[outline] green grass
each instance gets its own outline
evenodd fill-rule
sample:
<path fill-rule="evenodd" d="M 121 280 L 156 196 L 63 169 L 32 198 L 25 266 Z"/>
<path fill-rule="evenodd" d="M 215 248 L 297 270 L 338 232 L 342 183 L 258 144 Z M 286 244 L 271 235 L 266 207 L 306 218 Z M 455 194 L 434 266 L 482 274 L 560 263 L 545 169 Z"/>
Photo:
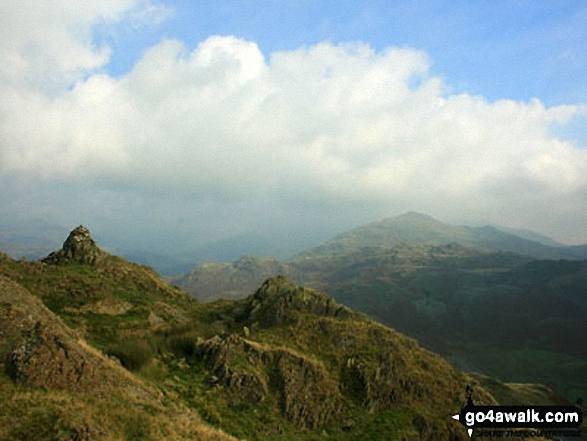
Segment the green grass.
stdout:
<path fill-rule="evenodd" d="M 208 423 L 238 437 L 253 440 L 321 440 L 327 432 L 330 439 L 381 439 L 382 434 L 393 439 L 412 432 L 419 414 L 431 421 L 439 421 L 457 399 L 464 378 L 439 358 L 420 350 L 414 342 L 359 315 L 344 319 L 312 314 L 312 305 L 325 301 L 323 296 L 296 288 L 283 293 L 284 297 L 296 295 L 295 308 L 282 307 L 288 313 L 271 327 L 254 326 L 242 315 L 244 302 L 219 302 L 203 305 L 159 283 L 146 269 L 122 262 L 119 268 L 99 268 L 76 265 L 62 266 L 8 264 L 8 271 L 29 290 L 40 297 L 70 325 L 84 331 L 86 341 L 106 353 L 118 357 L 124 366 L 150 385 L 162 402 L 194 410 Z M 251 329 L 247 339 L 259 343 L 260 358 L 241 353 L 238 345 L 228 352 L 228 368 L 234 372 L 252 374 L 269 389 L 259 402 L 251 402 L 248 390 L 211 384 L 210 377 L 217 374 L 203 361 L 195 357 L 194 340 L 234 332 L 244 337 L 245 324 Z M 111 434 L 126 439 L 156 439 L 156 426 L 144 404 L 131 406 L 132 410 L 119 416 L 113 413 L 129 405 L 129 399 L 110 397 L 95 399 L 86 409 L 90 421 L 104 421 L 112 427 Z M 285 413 L 282 402 L 284 394 L 302 404 L 305 414 L 324 411 L 326 415 L 340 404 L 341 412 L 333 417 L 329 426 L 315 430 L 302 429 L 303 421 L 293 424 L 299 414 Z M 374 394 L 369 399 L 381 401 L 380 412 L 368 413 L 365 406 L 366 389 L 359 394 L 339 382 L 349 382 L 350 375 L 370 383 L 371 391 L 379 387 L 400 389 L 401 405 Z M 61 430 L 61 412 L 75 406 L 79 399 L 64 393 L 58 397 L 67 400 L 67 405 L 45 406 L 47 413 L 29 414 L 34 426 L 42 424 L 53 432 Z M 126 301 L 133 307 L 125 313 L 113 316 L 79 311 L 79 307 L 110 297 Z M 298 392 L 308 379 L 317 392 L 314 397 L 330 396 L 332 407 L 325 409 L 310 395 Z M 148 323 L 151 311 L 166 320 L 168 325 L 157 330 Z M 355 359 L 362 364 L 355 373 L 344 371 L 349 359 Z M 383 381 L 375 380 L 379 367 L 387 378 Z M 161 308 L 154 302 L 165 302 L 171 309 Z M 175 312 L 189 321 L 173 320 Z M 292 385 L 293 391 L 285 392 L 285 381 Z"/>
<path fill-rule="evenodd" d="M 398 246 L 393 248 L 367 248 L 328 255 L 307 256 L 299 261 L 300 266 L 312 272 L 312 278 L 330 295 L 344 304 L 421 341 L 423 345 L 439 353 L 453 355 L 466 362 L 460 366 L 474 366 L 484 373 L 518 381 L 544 382 L 572 400 L 579 396 L 585 396 L 587 388 L 587 350 L 580 337 L 587 333 L 585 286 L 587 279 L 587 264 L 583 262 L 561 261 L 533 261 L 507 253 L 481 253 L 457 247 Z"/>
<path fill-rule="evenodd" d="M 528 347 L 506 349 L 470 344 L 465 351 L 467 358 L 473 362 L 482 373 L 509 382 L 531 382 L 544 384 L 563 394 L 572 402 L 581 397 L 587 397 L 587 387 L 585 383 L 585 374 L 587 370 L 587 360 L 561 353 Z"/>
<path fill-rule="evenodd" d="M 147 339 L 134 337 L 122 339 L 109 344 L 106 353 L 119 359 L 124 367 L 132 371 L 137 371 L 151 361 L 154 356 L 154 349 Z"/>

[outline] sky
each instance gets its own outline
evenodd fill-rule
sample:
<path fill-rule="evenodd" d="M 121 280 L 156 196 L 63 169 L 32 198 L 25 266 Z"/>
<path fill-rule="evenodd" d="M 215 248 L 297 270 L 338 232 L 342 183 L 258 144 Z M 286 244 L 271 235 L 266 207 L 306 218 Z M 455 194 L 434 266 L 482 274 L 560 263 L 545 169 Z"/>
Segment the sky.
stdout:
<path fill-rule="evenodd" d="M 449 223 L 492 224 L 534 230 L 567 244 L 587 243 L 587 19 L 587 3 L 581 0 L 370 1 L 142 0 L 3 0 L 0 4 L 0 214 L 3 223 L 48 222 L 70 228 L 83 223 L 110 245 L 138 249 L 183 250 L 236 236 L 269 236 L 301 247 L 358 225 L 411 211 L 424 212 Z"/>

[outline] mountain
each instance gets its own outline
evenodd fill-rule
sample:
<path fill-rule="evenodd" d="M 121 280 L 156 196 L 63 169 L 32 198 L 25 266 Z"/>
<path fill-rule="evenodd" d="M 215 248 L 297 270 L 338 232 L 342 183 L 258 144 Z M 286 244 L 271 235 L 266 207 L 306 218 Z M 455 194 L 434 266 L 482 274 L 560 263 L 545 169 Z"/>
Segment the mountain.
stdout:
<path fill-rule="evenodd" d="M 582 341 L 575 336 L 587 334 L 587 261 L 551 260 L 535 260 L 511 253 L 478 251 L 452 244 L 443 246 L 425 245 L 399 245 L 391 247 L 364 247 L 331 254 L 310 254 L 299 256 L 291 261 L 304 275 L 306 285 L 322 290 L 343 304 L 360 311 L 417 339 L 426 347 L 438 352 L 465 370 L 482 372 L 509 381 L 535 381 L 548 384 L 573 400 L 587 394 L 587 351 Z"/>
<path fill-rule="evenodd" d="M 575 256 L 574 258 L 582 260 L 587 259 L 587 247 L 587 243 L 586 245 L 582 245 L 568 246 L 565 247 L 566 252 L 571 256 Z"/>
<path fill-rule="evenodd" d="M 581 254 L 586 250 L 579 247 L 557 247 L 545 245 L 539 241 L 531 240 L 506 232 L 492 226 L 475 227 L 450 225 L 439 221 L 430 216 L 414 212 L 410 212 L 399 216 L 383 220 L 358 227 L 341 234 L 311 250 L 301 253 L 301 256 L 313 254 L 330 254 L 367 246 L 375 246 L 388 247 L 404 244 L 413 245 L 445 245 L 451 243 L 456 243 L 464 247 L 478 250 L 511 252 L 538 259 L 587 259 L 587 253 Z M 525 233 L 526 237 L 533 236 Z"/>
<path fill-rule="evenodd" d="M 457 244 L 462 247 L 487 251 L 516 251 L 521 255 L 567 257 L 578 258 L 583 250 L 578 247 L 566 251 L 522 238 L 489 226 L 475 228 L 445 224 L 425 214 L 410 212 L 403 215 L 358 227 L 334 237 L 319 246 L 296 255 L 285 263 L 275 260 L 247 255 L 230 263 L 202 262 L 183 274 L 166 278 L 169 282 L 175 284 L 201 301 L 211 301 L 221 298 L 243 298 L 266 278 L 284 274 L 299 282 L 306 280 L 318 283 L 319 277 L 307 273 L 312 265 L 341 265 L 333 255 L 344 256 L 350 251 L 376 247 L 387 248 L 400 245 L 436 245 Z M 531 237 L 533 233 L 525 232 L 525 237 Z M 549 240 L 536 234 L 543 242 Z M 322 255 L 328 259 L 319 259 Z M 321 266 L 320 271 L 327 270 Z"/>
<path fill-rule="evenodd" d="M 574 260 L 537 260 L 531 256 L 552 255 L 579 258 L 585 247 L 552 247 L 504 232 L 495 227 L 463 227 L 448 225 L 420 213 L 407 214 L 354 229 L 283 263 L 247 257 L 245 261 L 255 261 L 256 265 L 228 264 L 202 264 L 187 275 L 173 279 L 173 283 L 205 302 L 221 298 L 241 298 L 265 277 L 274 277 L 281 273 L 292 274 L 305 285 L 324 292 L 346 305 L 417 339 L 426 347 L 446 357 L 464 370 L 481 372 L 508 381 L 546 383 L 572 400 L 587 395 L 587 384 L 584 373 L 587 369 L 587 354 L 581 340 L 573 336 L 586 334 L 587 303 L 584 294 L 587 290 L 586 262 Z M 520 251 L 516 255 L 501 249 Z M 549 240 L 534 235 L 544 243 Z M 527 238 L 534 234 L 525 232 Z"/>
<path fill-rule="evenodd" d="M 524 238 L 505 231 L 503 227 L 484 226 L 480 227 L 456 226 L 441 222 L 428 215 L 414 212 L 410 212 L 400 216 L 358 227 L 334 237 L 319 246 L 296 255 L 285 263 L 272 259 L 265 259 L 248 255 L 229 263 L 201 263 L 183 275 L 169 277 L 168 281 L 178 286 L 202 301 L 210 301 L 221 298 L 243 298 L 266 278 L 284 274 L 299 282 L 307 280 L 317 283 L 319 278 L 311 273 L 310 265 L 341 265 L 339 261 L 331 256 L 337 255 L 341 258 L 351 251 L 377 247 L 384 248 L 415 245 L 443 246 L 449 244 L 480 251 L 511 252 L 535 258 L 574 259 L 587 258 L 587 247 L 554 247 L 543 243 L 557 244 L 552 239 L 524 230 L 508 230 L 522 234 Z M 319 259 L 325 255 L 328 259 Z M 320 271 L 327 270 L 321 266 Z"/>
<path fill-rule="evenodd" d="M 132 249 L 128 247 L 117 249 L 117 254 L 129 260 L 153 267 L 160 274 L 169 278 L 187 273 L 197 265 L 204 264 L 236 261 L 242 257 L 254 255 L 263 256 L 267 259 L 286 259 L 302 251 L 309 246 L 320 242 L 307 239 L 305 242 L 290 236 L 265 236 L 254 233 L 249 233 L 230 237 L 192 248 L 188 251 L 154 251 L 147 249 Z M 256 285 L 247 285 L 248 293 L 264 280 L 256 278 Z"/>
<path fill-rule="evenodd" d="M 463 440 L 469 437 L 451 417 L 466 401 L 465 386 L 473 385 L 475 403 L 495 403 L 494 397 L 475 379 L 457 370 L 439 356 L 419 346 L 417 342 L 344 306 L 322 292 L 299 286 L 285 277 L 270 278 L 243 300 L 201 303 L 163 281 L 152 269 L 132 263 L 101 250 L 82 226 L 72 231 L 60 250 L 39 261 L 17 261 L 0 254 L 0 399 L 0 439 L 200 439 L 204 440 L 245 439 L 255 440 L 376 439 Z"/>
<path fill-rule="evenodd" d="M 199 265 L 184 275 L 167 278 L 168 282 L 178 286 L 201 301 L 212 301 L 220 298 L 229 299 L 240 299 L 249 295 L 266 279 L 280 275 L 285 275 L 297 283 L 302 283 L 302 277 L 300 271 L 294 267 L 272 259 L 246 255 L 231 263 L 207 263 Z"/>
<path fill-rule="evenodd" d="M 522 229 L 507 227 L 500 225 L 490 225 L 507 233 L 512 234 L 521 238 L 536 242 L 551 247 L 565 247 L 562 243 L 558 242 L 551 238 L 532 231 L 526 229 Z"/>

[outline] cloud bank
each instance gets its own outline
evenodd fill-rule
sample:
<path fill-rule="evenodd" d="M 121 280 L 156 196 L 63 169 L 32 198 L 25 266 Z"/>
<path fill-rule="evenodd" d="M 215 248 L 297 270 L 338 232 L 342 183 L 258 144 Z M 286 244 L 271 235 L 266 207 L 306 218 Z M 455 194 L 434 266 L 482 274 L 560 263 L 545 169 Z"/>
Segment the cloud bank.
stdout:
<path fill-rule="evenodd" d="M 0 198 L 10 209 L 51 216 L 51 206 L 77 214 L 71 203 L 79 193 L 104 218 L 112 216 L 122 224 L 160 223 L 161 230 L 173 228 L 178 219 L 190 218 L 189 226 L 203 230 L 247 228 L 286 222 L 300 226 L 331 220 L 332 225 L 351 225 L 408 210 L 424 211 L 446 220 L 481 220 L 534 229 L 567 241 L 587 242 L 587 183 L 587 152 L 575 144 L 554 137 L 549 130 L 587 112 L 583 105 L 570 105 L 546 108 L 537 98 L 527 103 L 505 100 L 490 102 L 481 96 L 453 94 L 441 78 L 431 76 L 428 55 L 415 49 L 390 47 L 377 53 L 367 44 L 355 42 L 336 45 L 326 42 L 264 57 L 256 43 L 231 36 L 212 36 L 192 48 L 177 40 L 165 40 L 148 49 L 128 74 L 114 79 L 106 71 L 111 49 L 95 44 L 95 25 L 145 17 L 154 23 L 170 12 L 146 2 L 128 0 L 84 2 L 83 11 L 74 0 L 24 9 L 19 1 L 1 3 L 0 54 L 6 61 L 0 69 L 0 173 L 4 186 Z M 156 200 L 169 216 L 136 206 Z M 223 214 L 233 219 L 214 220 Z"/>

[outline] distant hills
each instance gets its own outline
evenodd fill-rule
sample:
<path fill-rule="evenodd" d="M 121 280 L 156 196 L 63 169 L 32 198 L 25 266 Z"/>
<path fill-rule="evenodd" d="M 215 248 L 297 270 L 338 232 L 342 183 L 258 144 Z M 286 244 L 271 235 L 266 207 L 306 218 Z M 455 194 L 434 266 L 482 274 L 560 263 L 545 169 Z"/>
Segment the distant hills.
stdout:
<path fill-rule="evenodd" d="M 540 243 L 547 246 L 552 247 L 566 247 L 562 243 L 558 242 L 551 238 L 529 230 L 525 229 L 521 229 L 506 227 L 499 225 L 493 224 L 492 226 L 507 233 L 509 233 L 524 239 Z"/>
<path fill-rule="evenodd" d="M 534 232 L 497 226 L 472 227 L 447 224 L 423 214 L 412 212 L 399 216 L 372 223 L 352 229 L 319 245 L 323 236 L 306 232 L 306 239 L 298 238 L 296 234 L 272 236 L 255 233 L 242 234 L 181 250 L 168 246 L 141 248 L 140 244 L 129 244 L 119 240 L 106 247 L 109 251 L 135 262 L 150 266 L 166 277 L 185 274 L 199 264 L 217 262 L 233 262 L 246 255 L 253 255 L 276 259 L 283 262 L 299 253 L 327 253 L 342 249 L 363 246 L 389 246 L 401 244 L 417 244 L 444 245 L 448 243 L 457 243 L 464 247 L 489 251 L 509 251 L 539 259 L 587 259 L 587 245 L 564 246 L 549 238 Z M 42 221 L 15 224 L 0 224 L 0 250 L 14 258 L 40 259 L 58 246 L 67 228 Z"/>
<path fill-rule="evenodd" d="M 58 225 L 42 221 L 35 222 L 8 223 L 0 223 L 0 251 L 10 255 L 15 258 L 38 259 L 46 255 L 51 251 L 60 246 L 64 229 Z"/>
<path fill-rule="evenodd" d="M 464 370 L 479 371 L 511 381 L 537 381 L 546 383 L 574 398 L 587 395 L 587 352 L 584 344 L 577 336 L 587 334 L 587 261 L 555 260 L 536 260 L 510 253 L 477 251 L 455 245 L 398 245 L 393 247 L 365 247 L 337 253 L 300 256 L 290 262 L 304 274 L 306 285 L 320 289 L 345 304 L 416 338 L 429 348 L 444 355 Z"/>
<path fill-rule="evenodd" d="M 248 255 L 229 263 L 204 262 L 179 275 L 167 279 L 202 301 L 209 301 L 220 298 L 242 298 L 255 286 L 261 283 L 266 277 L 284 274 L 299 282 L 318 283 L 319 278 L 312 274 L 312 266 L 341 265 L 340 259 L 351 259 L 347 253 L 354 252 L 359 255 L 363 249 L 420 246 L 442 246 L 450 244 L 454 246 L 483 252 L 514 253 L 522 257 L 537 259 L 563 259 L 576 260 L 587 259 L 587 245 L 579 246 L 556 246 L 557 242 L 544 236 L 525 230 L 508 229 L 494 226 L 473 227 L 453 225 L 441 222 L 428 215 L 415 212 L 409 212 L 402 215 L 354 228 L 331 239 L 316 247 L 305 251 L 284 262 L 276 260 Z"/>
<path fill-rule="evenodd" d="M 239 298 L 247 295 L 247 288 L 261 282 L 262 278 L 283 273 L 293 275 L 303 284 L 325 292 L 344 304 L 420 340 L 424 345 L 444 355 L 463 369 L 482 372 L 513 381 L 540 381 L 557 388 L 570 398 L 587 395 L 587 385 L 584 374 L 587 370 L 587 353 L 578 335 L 587 335 L 587 260 L 582 260 L 587 247 L 556 246 L 556 242 L 531 232 L 514 230 L 506 231 L 493 226 L 475 227 L 449 225 L 426 215 L 413 212 L 352 229 L 292 258 L 284 263 L 251 257 L 245 259 L 256 264 L 247 266 L 241 262 L 199 265 L 184 276 L 175 278 L 173 282 L 204 302 L 220 298 Z"/>
<path fill-rule="evenodd" d="M 231 263 L 208 263 L 200 264 L 183 275 L 167 278 L 168 282 L 178 286 L 201 301 L 210 301 L 217 300 L 220 292 L 223 299 L 241 299 L 248 296 L 266 279 L 280 275 L 285 275 L 296 283 L 301 283 L 303 279 L 299 270 L 292 266 L 280 262 L 274 259 L 246 255 Z"/>
<path fill-rule="evenodd" d="M 234 261 L 245 255 L 268 256 L 275 259 L 286 259 L 310 246 L 314 246 L 317 242 L 310 239 L 300 240 L 290 235 L 274 236 L 250 233 L 240 234 L 189 248 L 178 249 L 165 243 L 164 236 L 159 240 L 151 237 L 153 241 L 165 244 L 164 246 L 147 246 L 139 242 L 131 244 L 118 238 L 103 249 L 134 262 L 152 267 L 160 274 L 167 277 L 186 273 L 200 263 L 221 262 Z M 67 227 L 52 224 L 41 221 L 31 222 L 19 224 L 0 224 L 0 251 L 5 253 L 16 259 L 24 258 L 32 260 L 40 259 L 53 250 L 59 247 L 63 236 L 68 231 Z"/>
<path fill-rule="evenodd" d="M 445 245 L 453 242 L 464 247 L 478 250 L 511 252 L 538 259 L 587 259 L 587 247 L 552 246 L 557 243 L 550 239 L 532 232 L 509 229 L 503 229 L 493 226 L 472 227 L 468 226 L 457 226 L 441 222 L 428 215 L 415 212 L 409 212 L 402 215 L 354 228 L 327 241 L 321 245 L 301 254 L 328 254 L 366 246 L 390 247 L 397 245 Z"/>
<path fill-rule="evenodd" d="M 362 246 L 328 254 L 304 254 L 286 264 L 250 256 L 196 275 L 213 293 L 215 278 L 226 280 L 217 290 L 235 285 L 248 286 L 268 272 L 296 270 L 294 276 L 305 278 L 303 287 L 284 276 L 269 277 L 242 299 L 202 303 L 165 281 L 151 268 L 126 261 L 99 248 L 87 228 L 79 226 L 72 231 L 61 248 L 39 261 L 17 260 L 0 253 L 0 420 L 0 439 L 178 439 L 227 440 L 404 439 L 465 441 L 470 437 L 450 417 L 465 403 L 465 386 L 472 385 L 476 404 L 548 404 L 569 402 L 550 388 L 537 384 L 519 384 L 524 377 L 559 385 L 569 398 L 584 389 L 585 356 L 581 339 L 570 339 L 568 335 L 584 335 L 586 261 L 538 261 L 511 253 L 472 250 L 456 244 L 428 245 Z M 393 321 L 420 336 L 425 343 L 449 351 L 454 364 L 507 369 L 517 384 L 478 374 L 467 375 L 408 337 L 348 307 L 354 303 L 384 323 Z M 307 287 L 322 285 L 328 293 Z"/>
<path fill-rule="evenodd" d="M 165 283 L 152 269 L 126 261 L 99 248 L 86 228 L 80 226 L 73 230 L 61 248 L 40 261 L 17 261 L 0 253 L 0 416 L 0 439 L 176 439 L 227 440 L 234 439 L 297 440 L 406 439 L 460 441 L 469 439 L 463 427 L 450 418 L 466 401 L 465 386 L 472 385 L 476 404 L 496 403 L 491 390 L 496 389 L 505 405 L 532 395 L 534 403 L 552 403 L 558 400 L 551 390 L 533 385 L 508 385 L 493 379 L 469 377 L 407 337 L 352 310 L 322 292 L 300 286 L 283 276 L 267 279 L 250 296 L 238 301 L 199 303 L 185 293 Z M 244 259 L 240 266 L 254 265 Z"/>
<path fill-rule="evenodd" d="M 451 226 L 419 213 L 408 213 L 401 216 L 355 228 L 293 258 L 288 263 L 302 272 L 306 285 L 321 289 L 344 304 L 361 311 L 418 339 L 426 346 L 446 356 L 463 369 L 482 372 L 506 379 L 544 382 L 574 398 L 586 395 L 587 351 L 575 336 L 587 334 L 587 262 L 584 255 L 585 247 L 567 247 L 544 245 L 550 240 L 525 232 L 523 238 L 490 226 L 480 227 Z"/>

